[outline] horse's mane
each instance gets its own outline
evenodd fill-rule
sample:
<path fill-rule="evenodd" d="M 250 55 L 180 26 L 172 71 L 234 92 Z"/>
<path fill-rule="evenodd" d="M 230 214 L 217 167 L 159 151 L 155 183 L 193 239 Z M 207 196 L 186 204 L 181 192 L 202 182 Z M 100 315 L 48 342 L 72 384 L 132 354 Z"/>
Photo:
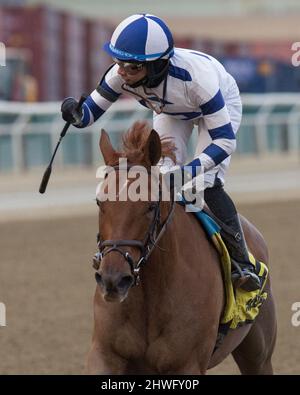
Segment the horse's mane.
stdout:
<path fill-rule="evenodd" d="M 144 151 L 143 149 L 147 141 L 149 135 L 152 129 L 147 122 L 143 121 L 136 121 L 132 126 L 122 137 L 122 142 L 123 142 L 121 155 L 127 158 L 129 162 L 134 163 L 142 163 L 144 156 Z M 176 164 L 176 157 L 175 153 L 176 149 L 175 145 L 171 137 L 164 137 L 159 139 L 161 140 L 162 157 L 170 157 Z"/>

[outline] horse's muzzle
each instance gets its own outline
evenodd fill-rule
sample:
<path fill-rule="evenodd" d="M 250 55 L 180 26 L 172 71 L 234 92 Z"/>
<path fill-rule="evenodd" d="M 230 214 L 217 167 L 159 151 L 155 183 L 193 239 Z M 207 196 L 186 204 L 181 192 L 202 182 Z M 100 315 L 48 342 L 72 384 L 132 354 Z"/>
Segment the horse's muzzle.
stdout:
<path fill-rule="evenodd" d="M 111 275 L 107 275 L 102 274 L 97 271 L 95 274 L 95 278 L 103 296 L 106 301 L 123 301 L 127 296 L 129 290 L 134 284 L 134 277 L 131 275 L 126 274 L 126 275 L 119 274 L 115 276 Z"/>

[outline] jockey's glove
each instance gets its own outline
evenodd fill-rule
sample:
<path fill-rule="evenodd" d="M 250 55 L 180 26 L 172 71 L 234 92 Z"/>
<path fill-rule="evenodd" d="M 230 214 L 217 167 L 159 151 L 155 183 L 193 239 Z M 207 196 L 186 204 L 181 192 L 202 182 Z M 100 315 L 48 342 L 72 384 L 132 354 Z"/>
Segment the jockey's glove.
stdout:
<path fill-rule="evenodd" d="M 187 203 L 194 203 L 196 199 L 198 200 L 200 195 L 204 190 L 204 181 L 203 172 L 199 169 L 197 176 L 193 178 L 193 174 L 191 170 L 190 166 L 181 166 L 177 165 L 169 168 L 163 175 L 164 179 L 168 186 L 170 190 L 174 190 L 176 194 L 180 194 L 184 198 Z"/>
<path fill-rule="evenodd" d="M 73 97 L 69 97 L 63 100 L 61 107 L 62 117 L 66 122 L 69 122 L 75 126 L 81 126 L 82 124 L 82 108 L 78 108 L 79 104 L 76 99 L 75 100 Z"/>
<path fill-rule="evenodd" d="M 179 192 L 185 183 L 189 182 L 192 178 L 190 173 L 185 171 L 183 166 L 175 165 L 177 166 L 172 166 L 167 169 L 164 170 L 163 175 L 165 181 L 169 189 L 176 190 L 174 191 Z"/>
<path fill-rule="evenodd" d="M 202 209 L 204 205 L 204 179 L 203 175 L 198 175 L 189 182 L 183 186 L 180 192 L 180 193 L 186 204 L 191 204 L 199 209 Z"/>

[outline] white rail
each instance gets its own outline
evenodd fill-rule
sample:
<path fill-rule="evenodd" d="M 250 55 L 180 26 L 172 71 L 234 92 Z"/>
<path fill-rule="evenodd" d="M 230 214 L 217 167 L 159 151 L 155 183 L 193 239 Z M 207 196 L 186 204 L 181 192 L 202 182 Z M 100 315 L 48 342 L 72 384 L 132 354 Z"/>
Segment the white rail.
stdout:
<path fill-rule="evenodd" d="M 60 102 L 40 103 L 0 102 L 0 172 L 13 170 L 17 172 L 39 165 L 45 165 L 48 161 L 64 124 L 60 114 Z M 250 94 L 242 96 L 244 112 L 241 128 L 238 134 L 238 152 L 242 155 L 248 153 L 261 155 L 273 151 L 293 154 L 300 151 L 300 94 L 287 94 Z M 73 140 L 71 144 L 65 143 L 56 160 L 56 165 L 65 167 L 68 163 L 90 165 L 99 162 L 98 138 L 100 129 L 105 127 L 108 132 L 117 133 L 111 136 L 116 144 L 120 134 L 130 126 L 136 119 L 152 119 L 152 113 L 134 100 L 124 99 L 114 104 L 101 119 L 93 125 L 83 130 L 72 127 L 65 139 Z M 189 144 L 191 150 L 193 144 Z"/>

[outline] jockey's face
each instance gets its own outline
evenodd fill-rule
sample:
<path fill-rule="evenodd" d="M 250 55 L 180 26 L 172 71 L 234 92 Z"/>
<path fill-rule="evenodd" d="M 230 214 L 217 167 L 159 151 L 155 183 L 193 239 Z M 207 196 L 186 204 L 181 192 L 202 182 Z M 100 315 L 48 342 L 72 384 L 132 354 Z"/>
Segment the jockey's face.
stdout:
<path fill-rule="evenodd" d="M 115 63 L 119 66 L 118 71 L 118 73 L 122 78 L 128 85 L 134 84 L 142 79 L 146 76 L 147 72 L 145 65 L 141 63 L 132 63 L 124 62 L 114 59 Z"/>

